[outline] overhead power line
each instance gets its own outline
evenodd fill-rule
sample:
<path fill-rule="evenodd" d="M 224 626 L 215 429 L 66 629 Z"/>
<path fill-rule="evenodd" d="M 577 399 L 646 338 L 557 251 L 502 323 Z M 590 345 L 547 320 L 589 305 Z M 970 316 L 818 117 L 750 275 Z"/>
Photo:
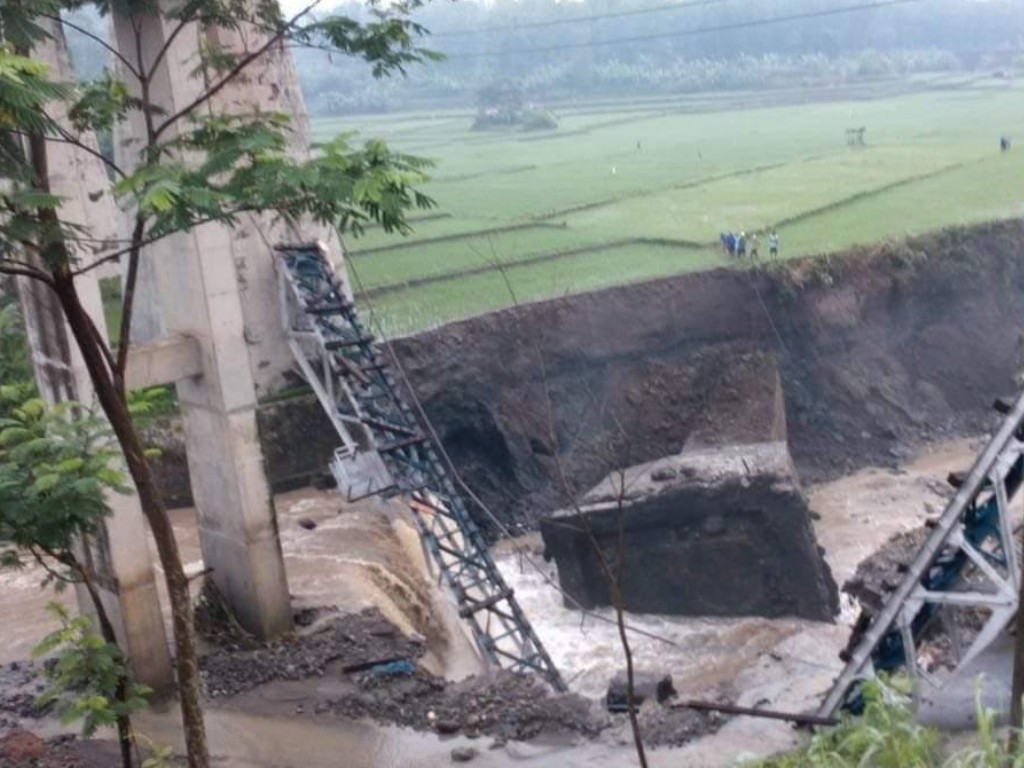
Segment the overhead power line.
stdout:
<path fill-rule="evenodd" d="M 503 25 L 498 25 L 479 28 L 470 28 L 434 33 L 430 34 L 432 38 L 442 38 L 479 35 L 498 32 L 543 28 L 560 25 L 665 12 L 683 9 L 719 5 L 736 0 L 688 0 L 688 1 L 622 11 L 580 16 L 569 16 L 559 19 Z"/>
<path fill-rule="evenodd" d="M 925 2 L 929 0 L 878 0 L 874 2 L 842 6 L 818 11 L 793 14 L 667 32 L 601 40 L 585 41 L 555 45 L 520 48 L 504 50 L 467 52 L 447 55 L 448 60 L 471 58 L 498 57 L 547 52 L 554 52 L 575 49 L 601 47 L 691 36 L 717 32 L 723 32 L 788 23 L 796 21 L 842 15 L 894 6 Z"/>

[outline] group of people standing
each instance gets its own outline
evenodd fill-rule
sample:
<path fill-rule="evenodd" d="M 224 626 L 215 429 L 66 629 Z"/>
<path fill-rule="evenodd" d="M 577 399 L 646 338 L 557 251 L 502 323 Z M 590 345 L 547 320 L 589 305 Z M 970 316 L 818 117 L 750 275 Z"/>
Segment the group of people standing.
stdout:
<path fill-rule="evenodd" d="M 730 232 L 725 232 L 720 235 L 721 243 L 724 251 L 729 255 L 738 258 L 744 258 L 749 254 L 751 260 L 757 260 L 759 256 L 759 237 L 757 233 L 753 233 L 748 237 L 745 232 L 736 233 Z M 779 236 L 774 227 L 768 236 L 769 255 L 773 258 L 777 258 L 779 250 Z"/>

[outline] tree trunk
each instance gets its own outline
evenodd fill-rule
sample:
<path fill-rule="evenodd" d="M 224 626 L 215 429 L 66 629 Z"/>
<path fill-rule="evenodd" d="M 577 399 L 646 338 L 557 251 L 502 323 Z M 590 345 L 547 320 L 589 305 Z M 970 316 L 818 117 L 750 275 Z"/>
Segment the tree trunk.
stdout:
<path fill-rule="evenodd" d="M 620 581 L 616 580 L 611 586 L 616 620 L 620 641 L 626 661 L 628 712 L 635 749 L 641 768 L 648 767 L 642 731 L 639 721 L 635 698 L 635 673 L 631 646 L 628 638 L 625 620 L 625 603 Z"/>
<path fill-rule="evenodd" d="M 56 292 L 91 378 L 98 400 L 112 427 L 123 451 L 128 469 L 138 492 L 142 509 L 155 540 L 169 595 L 176 652 L 176 670 L 189 768 L 210 768 L 202 710 L 196 643 L 188 581 L 182 566 L 174 533 L 125 401 L 119 395 L 111 373 L 91 331 L 91 321 L 81 305 L 70 272 L 65 268 L 54 272 Z"/>
<path fill-rule="evenodd" d="M 114 376 L 122 373 L 109 366 L 91 319 L 81 304 L 71 271 L 72 256 L 64 240 L 57 209 L 41 205 L 37 210 L 40 222 L 39 253 L 42 265 L 52 273 L 53 287 L 89 373 L 95 393 L 123 451 L 128 469 L 136 487 L 142 509 L 155 540 L 169 594 L 176 653 L 176 670 L 189 768 L 210 768 L 202 709 L 195 636 L 188 582 L 182 566 L 173 530 L 127 407 L 127 401 L 117 387 Z M 50 192 L 46 138 L 37 132 L 27 136 L 29 158 L 40 192 Z"/>
<path fill-rule="evenodd" d="M 79 577 L 88 591 L 96 613 L 102 636 L 107 643 L 117 646 L 116 634 L 107 612 L 86 568 L 76 561 L 73 567 L 79 573 Z M 133 746 L 134 740 L 130 718 L 126 711 L 117 716 L 116 724 L 123 768 L 133 768 Z M 117 701 L 123 704 L 127 702 L 128 686 L 128 675 L 126 667 L 119 677 L 115 692 L 115 697 Z M 122 653 L 122 664 L 126 663 Z"/>

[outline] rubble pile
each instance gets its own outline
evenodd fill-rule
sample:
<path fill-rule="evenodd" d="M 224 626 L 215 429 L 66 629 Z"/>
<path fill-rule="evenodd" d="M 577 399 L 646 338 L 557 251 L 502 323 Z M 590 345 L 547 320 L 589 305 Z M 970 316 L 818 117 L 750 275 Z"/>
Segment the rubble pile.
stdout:
<path fill-rule="evenodd" d="M 355 668 L 398 659 L 418 659 L 426 651 L 422 638 L 408 638 L 375 610 L 367 610 L 360 613 L 330 618 L 318 625 L 312 624 L 310 634 L 295 636 L 263 645 L 253 650 L 236 650 L 234 646 L 217 649 L 200 658 L 200 670 L 205 694 L 211 698 L 233 696 L 273 680 L 299 680 L 325 676 L 329 667 Z"/>
<path fill-rule="evenodd" d="M 494 737 L 498 742 L 530 739 L 542 734 L 571 733 L 594 736 L 609 725 L 609 719 L 592 702 L 573 694 L 552 695 L 535 677 L 500 671 L 490 676 L 475 676 L 453 684 L 419 670 L 411 675 L 399 677 L 377 677 L 369 673 L 357 676 L 357 690 L 332 701 L 328 705 L 333 712 L 352 718 L 367 717 L 420 730 L 431 730 L 441 734 L 461 733 L 471 737 L 484 735 Z"/>

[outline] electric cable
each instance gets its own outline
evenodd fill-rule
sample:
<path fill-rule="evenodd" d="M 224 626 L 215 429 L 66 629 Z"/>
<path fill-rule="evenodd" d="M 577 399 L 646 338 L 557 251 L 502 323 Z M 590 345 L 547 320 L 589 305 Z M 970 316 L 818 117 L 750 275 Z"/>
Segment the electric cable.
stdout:
<path fill-rule="evenodd" d="M 684 37 L 716 32 L 728 32 L 745 29 L 782 24 L 797 21 L 835 16 L 895 6 L 925 2 L 929 0 L 876 0 L 875 2 L 854 4 L 816 11 L 782 15 L 660 33 L 608 39 L 577 42 L 555 45 L 485 51 L 475 51 L 446 55 L 446 60 L 499 57 L 550 52 L 557 52 L 575 49 L 600 47 Z"/>
<path fill-rule="evenodd" d="M 443 38 L 490 34 L 494 32 L 503 32 L 524 29 L 538 29 L 561 25 L 650 14 L 690 8 L 720 5 L 734 0 L 691 0 L 687 2 L 680 2 L 623 11 L 579 16 L 571 16 L 560 19 L 499 25 L 474 29 L 468 28 L 430 34 L 432 38 Z"/>

